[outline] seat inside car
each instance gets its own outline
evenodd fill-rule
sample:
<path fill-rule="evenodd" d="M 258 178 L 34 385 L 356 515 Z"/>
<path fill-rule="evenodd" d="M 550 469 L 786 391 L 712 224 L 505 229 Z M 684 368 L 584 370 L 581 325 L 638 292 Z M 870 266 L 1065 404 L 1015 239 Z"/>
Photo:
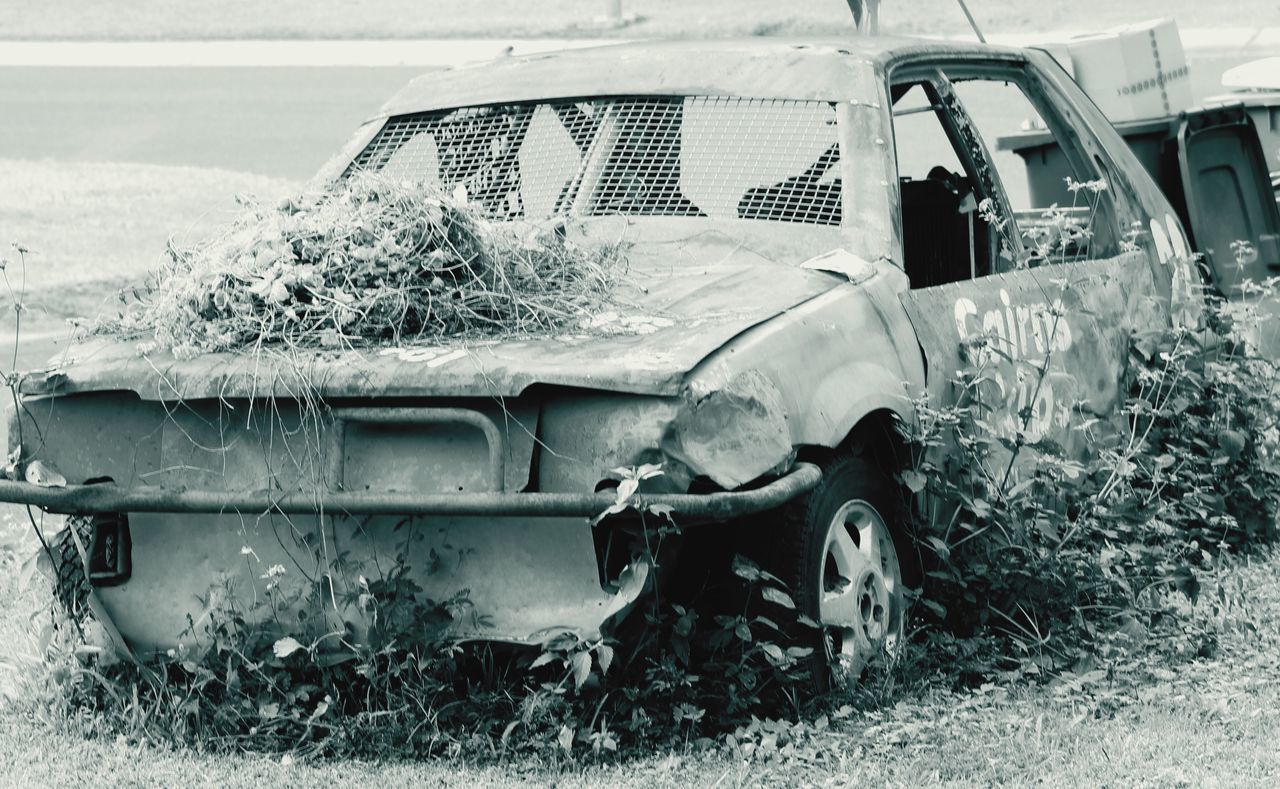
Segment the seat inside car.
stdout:
<path fill-rule="evenodd" d="M 900 178 L 904 256 L 904 264 L 912 288 L 930 287 L 973 278 L 989 273 L 988 232 L 985 223 L 977 215 L 977 202 L 968 178 L 935 166 L 925 179 Z"/>

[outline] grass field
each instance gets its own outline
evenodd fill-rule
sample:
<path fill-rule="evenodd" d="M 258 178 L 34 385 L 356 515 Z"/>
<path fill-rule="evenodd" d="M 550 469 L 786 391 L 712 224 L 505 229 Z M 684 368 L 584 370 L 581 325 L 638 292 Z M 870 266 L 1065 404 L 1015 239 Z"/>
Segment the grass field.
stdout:
<path fill-rule="evenodd" d="M 0 160 L 0 256 L 17 261 L 9 242 L 19 241 L 32 251 L 27 257 L 26 282 L 31 321 L 36 327 L 73 316 L 93 316 L 120 286 L 143 279 L 162 257 L 168 237 L 191 238 L 206 234 L 225 221 L 235 207 L 233 196 L 241 193 L 272 201 L 296 185 L 284 180 L 223 170 L 136 164 L 39 162 Z M 13 288 L 21 287 L 22 272 L 14 264 L 6 273 Z M 12 328 L 6 325 L 1 333 L 8 334 Z"/>
<path fill-rule="evenodd" d="M 342 2 L 338 0 L 278 0 L 270 4 L 248 0 L 219 0 L 207 3 L 136 0 L 126 3 L 102 3 L 89 0 L 47 0 L 41 3 L 6 0 L 0 3 L 0 39 L 314 38 L 479 37 L 613 35 L 635 36 L 772 35 L 848 32 L 851 18 L 845 0 L 810 0 L 804 3 L 781 3 L 765 0 L 623 0 L 623 10 L 637 21 L 616 31 L 603 30 L 593 20 L 604 11 L 604 0 L 476 0 L 461 14 L 456 0 L 382 0 L 378 2 Z M 1106 0 L 969 0 L 969 6 L 986 32 L 1011 32 L 1095 28 L 1156 17 L 1173 16 L 1184 26 L 1252 26 L 1280 24 L 1280 8 L 1270 0 L 1237 0 L 1229 4 L 1176 0 L 1131 0 L 1122 4 Z M 884 0 L 882 17 L 885 30 L 901 33 L 963 33 L 969 29 L 955 0 Z"/>

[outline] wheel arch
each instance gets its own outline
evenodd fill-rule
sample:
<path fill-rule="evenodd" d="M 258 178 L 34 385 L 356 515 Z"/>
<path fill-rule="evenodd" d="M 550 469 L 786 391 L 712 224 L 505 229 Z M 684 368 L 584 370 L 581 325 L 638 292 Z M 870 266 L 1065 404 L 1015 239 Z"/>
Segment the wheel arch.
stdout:
<path fill-rule="evenodd" d="M 900 425 L 905 422 L 909 424 L 910 415 L 883 403 L 877 407 L 862 410 L 858 416 L 847 421 L 847 427 L 842 431 L 833 435 L 832 440 L 819 444 L 803 445 L 797 448 L 797 459 L 822 464 L 842 450 L 858 454 L 868 454 L 882 470 L 891 475 L 897 474 L 911 458 L 909 442 L 902 434 Z"/>
<path fill-rule="evenodd" d="M 919 584 L 923 576 L 923 558 L 919 551 L 915 536 L 921 511 L 921 501 L 900 482 L 900 474 L 916 459 L 910 441 L 901 433 L 900 424 L 914 417 L 911 411 L 905 414 L 891 407 L 883 406 L 861 414 L 841 439 L 829 445 L 811 445 L 798 448 L 797 459 L 817 464 L 825 469 L 841 453 L 867 457 L 901 496 L 902 521 L 898 525 L 902 539 L 899 545 L 900 555 L 907 550 L 912 559 L 909 564 L 904 562 L 903 569 L 912 583 Z"/>

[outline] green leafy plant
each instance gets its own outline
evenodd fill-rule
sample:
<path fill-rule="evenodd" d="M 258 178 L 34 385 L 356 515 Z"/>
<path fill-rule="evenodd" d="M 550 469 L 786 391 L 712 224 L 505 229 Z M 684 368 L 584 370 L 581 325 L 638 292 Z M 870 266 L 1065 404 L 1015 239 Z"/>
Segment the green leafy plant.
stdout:
<path fill-rule="evenodd" d="M 119 317 L 96 327 L 101 332 L 145 339 L 144 347 L 159 347 L 183 357 L 210 351 L 255 349 L 264 344 L 310 348 L 335 348 L 419 339 L 470 338 L 499 334 L 548 332 L 588 319 L 601 305 L 620 247 L 568 241 L 563 225 L 504 227 L 489 221 L 463 190 L 450 196 L 430 187 L 361 172 L 329 191 L 301 194 L 269 207 L 246 203 L 243 215 L 219 236 L 187 249 L 169 244 L 166 263 L 154 280 L 136 291 Z"/>
<path fill-rule="evenodd" d="M 1274 455 L 1277 416 L 1275 394 L 1280 381 L 1274 364 L 1252 352 L 1223 301 L 1211 299 L 1202 331 L 1170 327 L 1133 336 L 1124 388 L 1127 395 L 1122 412 L 1111 426 L 1082 421 L 1075 429 L 1103 434 L 1083 457 L 1073 457 L 1051 440 L 1009 442 L 985 428 L 994 405 L 984 401 L 980 366 L 961 373 L 963 396 L 949 408 L 918 402 L 919 426 L 908 435 L 922 452 L 907 482 L 946 503 L 941 515 L 917 524 L 921 543 L 931 560 L 924 608 L 937 627 L 925 639 L 938 661 L 951 661 L 977 679 L 1012 671 L 1022 675 L 1056 674 L 1091 666 L 1119 636 L 1137 646 L 1160 634 L 1164 645 L 1191 654 L 1213 649 L 1211 632 L 1187 632 L 1174 594 L 1195 603 L 1201 586 L 1199 576 L 1220 552 L 1244 550 L 1274 540 L 1280 482 Z"/>

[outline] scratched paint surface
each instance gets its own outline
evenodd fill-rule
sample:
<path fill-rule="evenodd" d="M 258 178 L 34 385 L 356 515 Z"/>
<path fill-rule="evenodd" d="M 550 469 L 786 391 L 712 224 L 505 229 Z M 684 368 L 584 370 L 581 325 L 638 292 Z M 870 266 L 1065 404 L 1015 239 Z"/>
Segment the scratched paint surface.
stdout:
<path fill-rule="evenodd" d="M 1047 439 L 1057 442 L 1073 455 L 1083 450 L 1089 436 L 1079 428 L 1091 420 L 1107 421 L 1123 401 L 1121 386 L 1132 332 L 1167 322 L 1167 303 L 1157 296 L 1150 267 L 1141 255 L 1131 254 L 1112 259 L 1042 267 L 904 293 L 903 301 L 916 328 L 929 365 L 929 394 L 935 403 L 953 404 L 961 394 L 956 375 L 961 370 L 981 373 L 980 398 L 993 409 L 986 419 L 999 437 L 1033 442 Z"/>

